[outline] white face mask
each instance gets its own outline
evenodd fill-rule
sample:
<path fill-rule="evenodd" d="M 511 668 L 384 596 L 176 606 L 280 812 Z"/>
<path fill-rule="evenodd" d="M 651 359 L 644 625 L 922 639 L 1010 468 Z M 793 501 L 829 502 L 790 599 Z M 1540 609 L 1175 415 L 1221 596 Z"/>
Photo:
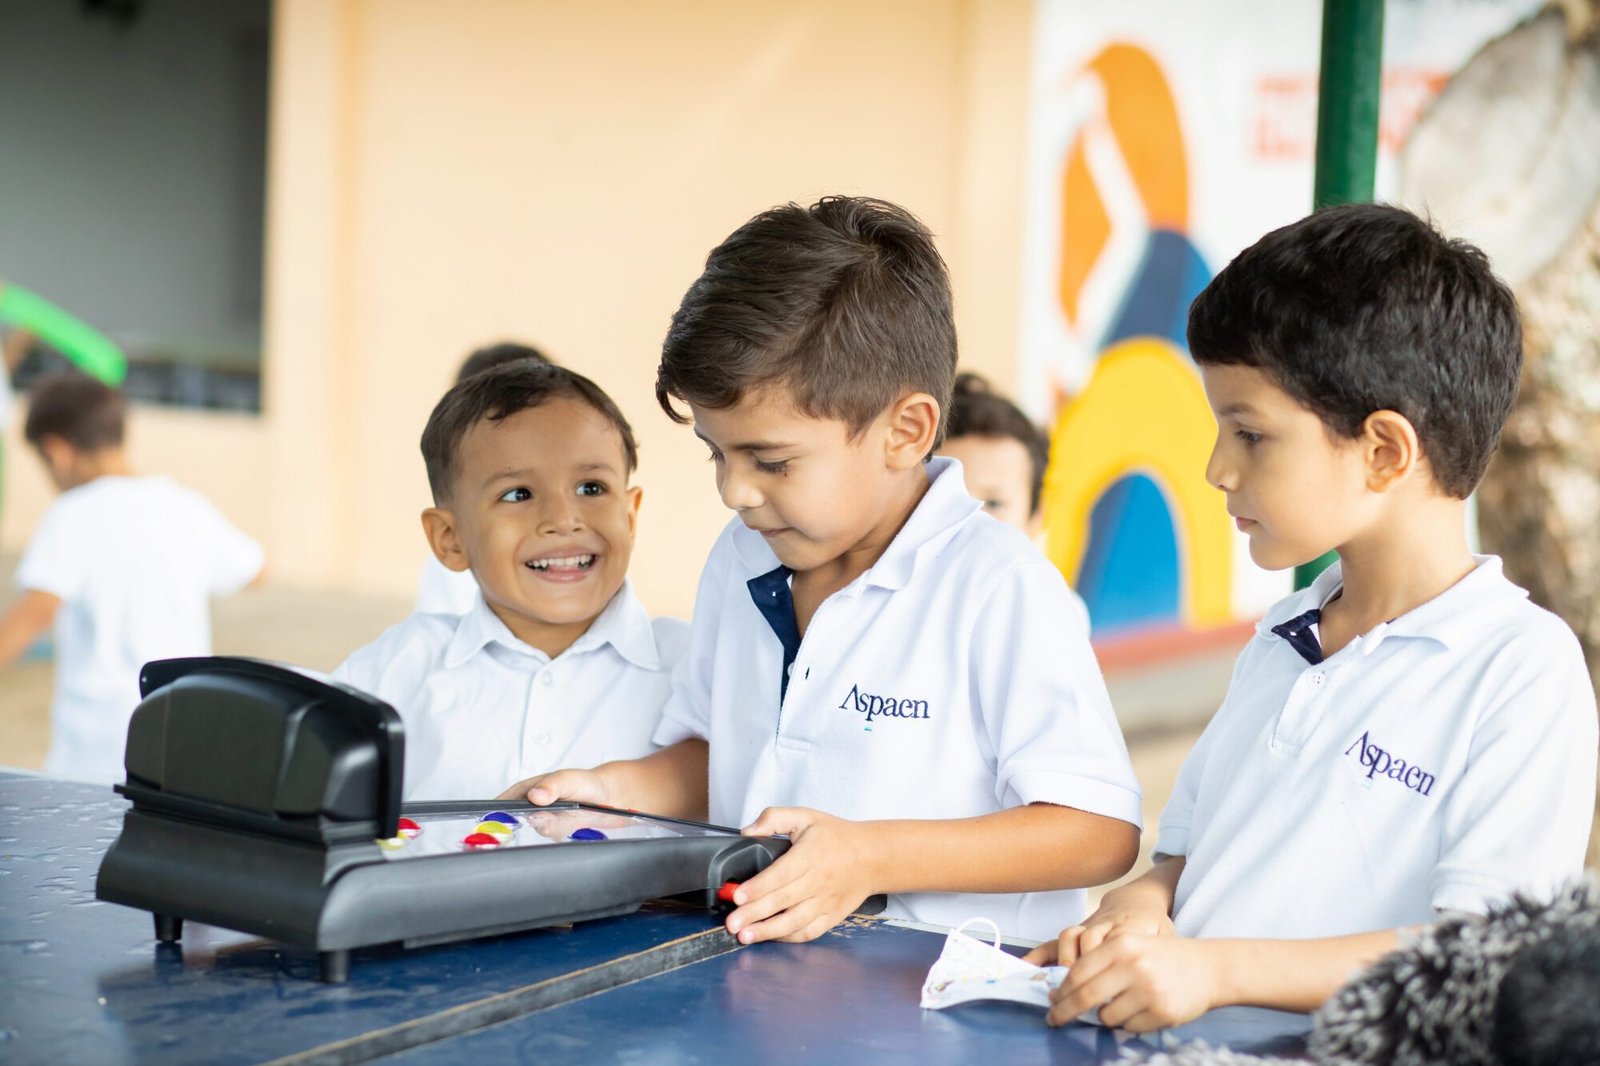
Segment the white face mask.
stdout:
<path fill-rule="evenodd" d="M 1046 1008 L 1050 1005 L 1050 994 L 1067 976 L 1068 968 L 1060 966 L 1037 967 L 999 949 L 1000 933 L 994 922 L 985 918 L 974 918 L 951 930 L 939 957 L 930 969 L 922 990 L 921 1007 L 939 1009 L 974 1000 L 1004 1000 Z M 969 936 L 964 930 L 975 925 L 986 926 L 993 936 L 993 944 Z M 1091 1010 L 1078 1019 L 1100 1025 L 1097 1015 Z"/>

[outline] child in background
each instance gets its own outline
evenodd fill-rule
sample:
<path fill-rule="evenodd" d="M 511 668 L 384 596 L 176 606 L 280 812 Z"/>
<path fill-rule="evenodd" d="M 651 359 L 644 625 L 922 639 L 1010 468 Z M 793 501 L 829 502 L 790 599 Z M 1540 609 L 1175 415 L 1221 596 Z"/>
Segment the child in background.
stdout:
<path fill-rule="evenodd" d="M 418 581 L 414 610 L 419 613 L 438 612 L 459 615 L 470 609 L 478 594 L 478 587 L 469 570 L 457 572 L 447 569 L 430 553 L 425 562 Z M 549 363 L 548 359 L 538 348 L 514 342 L 503 342 L 479 348 L 469 354 L 458 369 L 456 383 L 496 367 L 523 360 Z"/>
<path fill-rule="evenodd" d="M 642 489 L 627 484 L 637 462 L 633 431 L 610 398 L 596 384 L 571 371 L 537 360 L 523 359 L 462 379 L 435 407 L 421 441 L 435 505 L 422 513 L 424 532 L 437 559 L 452 572 L 470 572 L 481 592 L 464 614 L 415 614 L 342 663 L 333 677 L 393 704 L 406 726 L 405 800 L 479 799 L 496 795 L 510 779 L 575 762 L 595 762 L 646 755 L 669 689 L 670 671 L 685 650 L 688 626 L 678 619 L 651 619 L 626 582 Z"/>
<path fill-rule="evenodd" d="M 943 435 L 957 361 L 947 270 L 927 230 L 903 209 L 878 200 L 839 197 L 760 213 L 714 250 L 674 316 L 658 371 L 657 400 L 679 422 L 673 397 L 686 401 L 725 504 L 737 513 L 711 552 L 699 584 L 689 653 L 676 676 L 652 757 L 545 775 L 510 790 L 539 803 L 575 799 L 741 824 L 752 834 L 790 834 L 793 848 L 737 890 L 726 927 L 743 942 L 816 938 L 875 893 L 890 893 L 890 914 L 949 926 L 982 915 L 1014 935 L 1049 935 L 1052 908 L 1084 909 L 1083 887 L 1115 878 L 1132 866 L 1138 843 L 1139 792 L 1083 623 L 1062 576 L 1015 529 L 984 517 L 950 460 L 931 458 Z"/>
<path fill-rule="evenodd" d="M 956 376 L 948 432 L 938 454 L 959 460 L 968 492 L 983 502 L 984 509 L 998 520 L 1013 525 L 1036 541 L 1042 531 L 1042 486 L 1049 455 L 1049 442 L 1045 435 L 1015 404 L 992 390 L 986 380 L 976 374 L 963 373 Z"/>
<path fill-rule="evenodd" d="M 1581 870 L 1594 804 L 1597 745 L 1596 698 L 1574 633 L 1503 576 L 1499 558 L 1470 554 L 1464 503 L 1484 473 L 1516 394 L 1523 350 L 1515 299 L 1479 251 L 1397 208 L 1364 203 L 1328 209 L 1267 235 L 1232 261 L 1193 302 L 1187 335 L 1219 427 L 1206 477 L 1222 491 L 1258 565 L 1281 570 L 1337 550 L 1341 561 L 1269 611 L 1237 662 L 1226 698 L 1185 762 L 1161 821 L 1152 870 L 1106 896 L 1096 913 L 1029 957 L 1071 966 L 1048 1017 L 1057 1025 L 1095 1008 L 1105 1023 L 1143 1032 L 1180 1023 L 1215 1007 L 1244 1005 L 1298 1012 L 1315 1010 L 1353 973 L 1396 946 L 1399 932 L 1448 912 L 1482 913 L 1517 890 L 1545 896 Z M 1305 1021 L 1261 1015 L 1268 1024 Z"/>
<path fill-rule="evenodd" d="M 25 593 L 0 620 L 0 667 L 13 662 L 48 626 L 55 625 L 56 666 L 51 711 L 51 739 L 43 769 L 57 776 L 104 783 L 120 781 L 128 718 L 139 701 L 139 670 L 149 660 L 211 654 L 209 597 L 232 593 L 262 578 L 263 556 L 260 545 L 236 529 L 204 498 L 165 477 L 135 476 L 124 449 L 124 405 L 121 393 L 81 373 L 67 373 L 44 379 L 34 386 L 24 436 L 38 451 L 61 495 L 44 514 L 17 568 L 16 581 Z"/>

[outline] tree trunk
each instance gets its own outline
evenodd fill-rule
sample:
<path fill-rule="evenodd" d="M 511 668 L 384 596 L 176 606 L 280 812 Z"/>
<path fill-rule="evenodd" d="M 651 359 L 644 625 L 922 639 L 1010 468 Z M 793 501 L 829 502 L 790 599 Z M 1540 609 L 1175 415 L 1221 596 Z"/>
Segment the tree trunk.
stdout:
<path fill-rule="evenodd" d="M 1503 556 L 1507 577 L 1528 589 L 1534 601 L 1561 616 L 1578 635 L 1594 680 L 1600 685 L 1600 210 L 1595 211 L 1572 246 L 1545 270 L 1517 289 L 1526 331 L 1526 353 L 1520 393 L 1496 455 L 1479 490 L 1479 525 L 1485 549 Z M 1589 864 L 1600 865 L 1600 823 L 1599 819 L 1590 840 Z"/>

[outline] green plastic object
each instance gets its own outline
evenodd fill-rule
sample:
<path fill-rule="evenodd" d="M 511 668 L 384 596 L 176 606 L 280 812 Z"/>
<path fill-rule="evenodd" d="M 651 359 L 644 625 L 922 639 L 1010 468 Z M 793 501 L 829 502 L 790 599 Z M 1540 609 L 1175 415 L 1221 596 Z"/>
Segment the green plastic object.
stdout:
<path fill-rule="evenodd" d="M 1313 203 L 1316 208 L 1351 202 L 1370 201 L 1374 195 L 1382 76 L 1383 0 L 1324 0 Z M 1303 589 L 1338 558 L 1336 553 L 1330 552 L 1294 569 L 1294 588 Z"/>
<path fill-rule="evenodd" d="M 118 346 L 103 334 L 37 294 L 7 282 L 0 290 L 0 319 L 19 329 L 26 330 L 53 347 L 84 372 L 114 387 L 122 385 L 127 373 L 126 358 Z"/>

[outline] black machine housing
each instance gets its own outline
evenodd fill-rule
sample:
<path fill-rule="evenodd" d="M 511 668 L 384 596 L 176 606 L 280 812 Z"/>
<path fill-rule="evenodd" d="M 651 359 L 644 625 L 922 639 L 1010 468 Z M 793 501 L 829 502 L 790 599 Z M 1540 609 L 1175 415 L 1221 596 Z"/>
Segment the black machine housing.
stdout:
<path fill-rule="evenodd" d="M 646 900 L 688 894 L 714 908 L 721 885 L 753 876 L 789 847 L 787 839 L 741 837 L 736 830 L 687 823 L 706 835 L 553 844 L 387 861 L 375 841 L 396 836 L 400 817 L 532 810 L 532 805 L 490 800 L 401 806 L 404 735 L 400 719 L 390 705 L 319 675 L 257 660 L 213 657 L 154 661 L 141 672 L 141 702 L 130 721 L 125 758 L 127 781 L 116 789 L 131 801 L 121 833 L 102 860 L 95 889 L 98 899 L 152 911 L 158 940 L 177 942 L 185 918 L 318 950 L 323 980 L 345 980 L 352 948 L 397 941 L 411 947 L 633 912 Z M 635 819 L 636 813 L 588 808 Z"/>

